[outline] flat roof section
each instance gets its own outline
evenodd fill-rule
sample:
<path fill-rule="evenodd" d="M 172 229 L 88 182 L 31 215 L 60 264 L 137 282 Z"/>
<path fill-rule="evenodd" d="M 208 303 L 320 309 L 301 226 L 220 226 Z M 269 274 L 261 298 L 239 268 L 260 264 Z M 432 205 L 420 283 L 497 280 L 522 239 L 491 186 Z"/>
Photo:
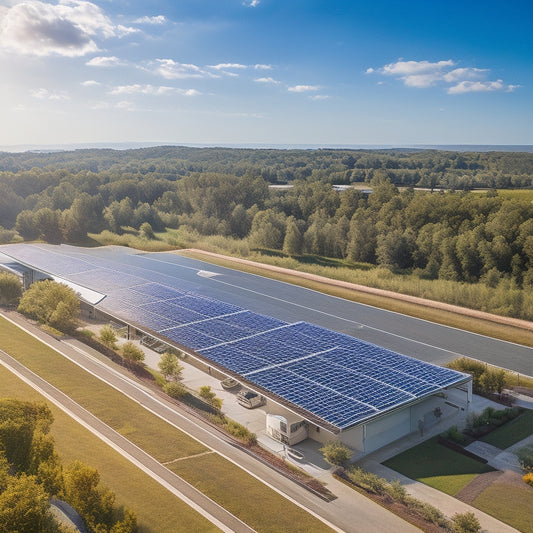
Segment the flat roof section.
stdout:
<path fill-rule="evenodd" d="M 173 286 L 169 276 L 148 268 L 141 268 L 123 261 L 114 261 L 108 252 L 102 258 L 92 250 L 90 255 L 72 247 L 62 246 L 17 244 L 0 247 L 1 252 L 24 264 L 49 273 L 57 272 L 62 279 L 103 293 L 107 295 L 96 307 L 128 323 L 137 324 L 177 344 L 190 348 L 207 360 L 295 407 L 308 412 L 313 420 L 323 420 L 325 425 L 344 430 L 404 405 L 414 402 L 448 387 L 468 381 L 470 376 L 415 359 L 338 332 L 304 322 L 289 323 L 202 295 L 192 290 L 185 283 L 183 289 Z"/>

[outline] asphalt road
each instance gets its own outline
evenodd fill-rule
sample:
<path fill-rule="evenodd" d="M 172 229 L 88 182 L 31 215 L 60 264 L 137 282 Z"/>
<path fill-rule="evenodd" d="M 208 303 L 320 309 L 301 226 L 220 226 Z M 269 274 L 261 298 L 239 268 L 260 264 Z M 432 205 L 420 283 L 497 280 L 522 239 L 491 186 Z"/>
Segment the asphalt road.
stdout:
<path fill-rule="evenodd" d="M 338 498 L 331 502 L 326 502 L 235 446 L 232 441 L 199 418 L 160 397 L 154 397 L 153 392 L 128 376 L 109 366 L 95 357 L 91 349 L 75 340 L 58 341 L 32 326 L 17 314 L 10 314 L 9 318 L 19 324 L 72 361 L 137 402 L 150 411 L 185 432 L 234 463 L 278 492 L 340 531 L 359 533 L 366 533 L 386 531 L 414 532 L 418 529 L 331 477 L 328 487 Z M 173 480 L 178 477 L 158 463 L 154 467 L 165 471 L 165 479 Z M 109 439 L 115 443 L 126 439 L 112 430 Z M 253 531 L 239 521 L 235 526 L 234 531 Z M 226 511 L 227 515 L 222 521 L 223 525 L 233 519 L 238 520 Z M 126 450 L 130 453 L 130 447 L 145 454 L 130 442 Z M 211 507 L 206 507 L 215 517 L 220 518 Z M 147 456 L 147 461 L 155 461 L 151 456 Z M 51 386 L 41 380 L 41 385 Z M 82 410 L 93 418 L 90 414 L 78 406 Z M 96 419 L 101 424 L 107 428 L 100 420 Z M 202 495 L 207 500 L 213 504 L 208 498 Z"/>
<path fill-rule="evenodd" d="M 91 251 L 124 264 L 129 264 L 146 269 L 166 283 L 179 288 L 183 288 L 289 322 L 305 321 L 348 334 L 372 343 L 421 360 L 438 364 L 442 364 L 458 357 L 466 356 L 533 377 L 533 349 L 520 345 L 484 336 L 331 296 L 293 285 L 263 277 L 221 267 L 205 262 L 167 253 L 137 254 L 105 251 L 100 249 Z M 206 271 L 217 275 L 211 276 L 197 275 Z"/>

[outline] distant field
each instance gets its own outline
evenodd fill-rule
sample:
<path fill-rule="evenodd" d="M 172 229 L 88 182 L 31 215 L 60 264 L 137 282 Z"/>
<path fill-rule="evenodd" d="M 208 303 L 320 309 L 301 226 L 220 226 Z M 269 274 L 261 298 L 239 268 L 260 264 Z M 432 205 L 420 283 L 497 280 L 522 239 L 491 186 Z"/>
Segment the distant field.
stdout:
<path fill-rule="evenodd" d="M 143 408 L 137 403 L 100 381 L 6 320 L 0 317 L 0 347 L 23 364 L 65 393 L 96 416 L 161 462 L 166 462 L 178 458 L 186 458 L 208 451 L 206 447 Z M 323 523 L 261 482 L 218 455 L 207 455 L 178 462 L 179 469 L 184 468 L 183 477 L 252 527 L 261 531 L 291 531 L 312 532 L 331 531 Z M 71 451 L 77 447 L 76 439 L 70 439 Z M 187 531 L 204 531 L 193 528 Z M 161 531 L 156 528 L 150 531 Z"/>
<path fill-rule="evenodd" d="M 505 198 L 514 198 L 523 200 L 525 199 L 529 200 L 533 203 L 533 189 L 498 189 L 498 194 Z"/>

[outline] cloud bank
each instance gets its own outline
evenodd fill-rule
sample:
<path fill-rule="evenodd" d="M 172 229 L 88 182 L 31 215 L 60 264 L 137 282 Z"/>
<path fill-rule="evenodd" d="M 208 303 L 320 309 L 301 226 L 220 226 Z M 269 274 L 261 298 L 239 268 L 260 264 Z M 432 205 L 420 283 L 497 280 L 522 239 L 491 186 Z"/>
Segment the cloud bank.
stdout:
<path fill-rule="evenodd" d="M 366 74 L 379 74 L 401 80 L 406 87 L 427 88 L 442 84 L 448 94 L 460 94 L 472 92 L 486 92 L 503 91 L 510 92 L 520 86 L 507 84 L 500 80 L 492 81 L 487 79 L 491 69 L 482 69 L 471 67 L 456 67 L 456 61 L 449 59 L 436 62 L 424 61 L 408 61 L 400 60 L 377 69 L 367 68 Z"/>
<path fill-rule="evenodd" d="M 121 26 L 116 26 L 111 21 L 95 3 L 78 0 L 63 0 L 56 4 L 47 3 L 36 0 L 26 0 L 11 7 L 0 9 L 0 48 L 5 48 L 23 54 L 39 56 L 56 55 L 70 57 L 77 57 L 96 52 L 99 48 L 95 39 L 102 38 L 120 37 L 140 30 Z"/>

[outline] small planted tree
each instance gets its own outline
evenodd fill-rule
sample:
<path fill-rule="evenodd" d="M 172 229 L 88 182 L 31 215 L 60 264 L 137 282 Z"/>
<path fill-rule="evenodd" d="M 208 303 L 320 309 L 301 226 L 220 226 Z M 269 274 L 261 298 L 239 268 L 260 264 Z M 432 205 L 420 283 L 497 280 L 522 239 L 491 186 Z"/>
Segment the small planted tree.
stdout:
<path fill-rule="evenodd" d="M 342 443 L 338 441 L 330 441 L 323 446 L 319 451 L 324 455 L 324 459 L 330 464 L 333 465 L 340 466 L 344 464 L 349 460 L 352 455 L 352 451 L 348 447 Z"/>
<path fill-rule="evenodd" d="M 99 337 L 102 343 L 106 346 L 112 349 L 117 349 L 116 343 L 117 339 L 115 332 L 111 326 L 107 325 L 102 327 L 100 331 L 100 335 Z"/>
<path fill-rule="evenodd" d="M 183 370 L 183 366 L 179 364 L 178 357 L 173 353 L 169 352 L 165 352 L 161 357 L 158 367 L 161 372 L 165 377 L 166 381 L 175 381 L 181 379 L 181 374 Z"/>
<path fill-rule="evenodd" d="M 128 362 L 139 363 L 144 361 L 145 355 L 143 351 L 130 340 L 122 345 L 122 355 Z"/>
<path fill-rule="evenodd" d="M 222 399 L 216 397 L 216 393 L 214 393 L 209 385 L 206 385 L 201 387 L 199 391 L 200 397 L 206 401 L 209 404 L 219 410 L 221 409 L 222 405 Z"/>
<path fill-rule="evenodd" d="M 79 299 L 74 290 L 63 284 L 48 280 L 44 280 L 33 284 L 24 294 L 20 300 L 18 311 L 42 323 L 64 332 L 68 333 L 77 328 L 80 309 L 80 304 Z"/>

